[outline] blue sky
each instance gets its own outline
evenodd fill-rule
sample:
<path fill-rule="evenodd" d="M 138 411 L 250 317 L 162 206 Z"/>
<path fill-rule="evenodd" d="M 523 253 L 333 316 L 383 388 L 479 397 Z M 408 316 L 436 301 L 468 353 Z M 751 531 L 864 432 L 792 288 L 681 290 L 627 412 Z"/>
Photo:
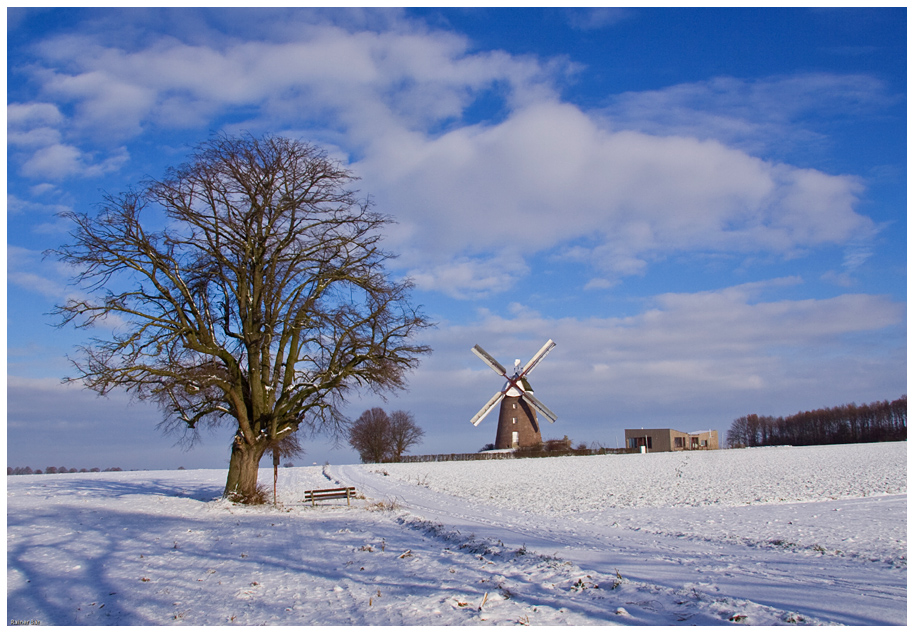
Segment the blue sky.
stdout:
<path fill-rule="evenodd" d="M 410 410 L 427 435 L 417 452 L 475 451 L 495 438 L 495 414 L 473 428 L 468 421 L 501 383 L 469 350 L 478 343 L 507 365 L 531 357 L 549 337 L 559 344 L 530 377 L 537 396 L 560 417 L 543 436 L 616 446 L 628 427 L 726 430 L 734 418 L 751 413 L 782 415 L 825 406 L 897 398 L 906 391 L 906 9 L 442 9 L 402 10 L 8 9 L 7 436 L 9 465 L 143 468 L 226 467 L 231 430 L 216 430 L 187 452 L 156 431 L 157 411 L 118 394 L 105 399 L 61 383 L 76 345 L 97 333 L 55 329 L 49 310 L 79 289 L 66 285 L 71 272 L 41 253 L 68 240 L 58 211 L 91 209 L 106 192 L 119 193 L 182 162 L 192 147 L 216 132 L 290 135 L 318 144 L 360 176 L 359 189 L 395 220 L 385 245 L 399 255 L 390 273 L 415 279 L 414 299 L 438 325 L 423 337 L 434 350 L 410 378 L 410 388 L 382 402 L 370 395 L 350 403 L 352 416 L 371 406 Z M 357 461 L 356 452 L 315 437 L 300 464 Z"/>

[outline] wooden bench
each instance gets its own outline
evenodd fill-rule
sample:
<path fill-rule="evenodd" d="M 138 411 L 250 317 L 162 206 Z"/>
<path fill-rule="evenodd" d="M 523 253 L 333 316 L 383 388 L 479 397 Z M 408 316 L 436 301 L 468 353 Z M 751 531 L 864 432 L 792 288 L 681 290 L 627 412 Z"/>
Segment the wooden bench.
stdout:
<path fill-rule="evenodd" d="M 356 492 L 355 487 L 340 487 L 342 488 L 324 489 L 305 491 L 305 501 L 311 501 L 313 507 L 317 501 L 331 499 L 346 499 L 349 506 L 351 497 L 354 497 Z"/>

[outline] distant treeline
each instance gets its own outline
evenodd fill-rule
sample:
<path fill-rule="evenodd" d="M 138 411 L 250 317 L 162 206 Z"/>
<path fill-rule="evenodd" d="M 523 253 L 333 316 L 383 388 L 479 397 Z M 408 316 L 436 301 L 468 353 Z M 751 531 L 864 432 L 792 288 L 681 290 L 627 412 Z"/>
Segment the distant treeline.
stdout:
<path fill-rule="evenodd" d="M 759 416 L 755 414 L 735 419 L 727 433 L 727 446 L 732 447 L 743 447 L 785 445 L 811 445 L 898 441 L 907 440 L 906 395 L 892 402 L 882 401 L 861 405 L 853 403 L 835 407 L 802 412 L 786 417 Z"/>
<path fill-rule="evenodd" d="M 53 474 L 79 473 L 96 472 L 109 472 L 122 471 L 121 467 L 110 467 L 103 470 L 97 467 L 89 469 L 84 468 L 80 469 L 61 467 L 49 467 L 42 471 L 41 469 L 33 470 L 27 466 L 25 467 L 8 467 L 7 472 L 11 475 Z"/>

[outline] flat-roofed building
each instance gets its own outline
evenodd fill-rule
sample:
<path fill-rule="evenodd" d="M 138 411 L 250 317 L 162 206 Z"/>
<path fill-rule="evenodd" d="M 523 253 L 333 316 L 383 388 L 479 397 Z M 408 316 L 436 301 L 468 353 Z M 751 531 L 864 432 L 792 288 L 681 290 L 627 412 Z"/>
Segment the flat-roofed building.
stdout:
<path fill-rule="evenodd" d="M 638 449 L 644 452 L 661 452 L 718 449 L 718 433 L 714 430 L 699 431 L 690 433 L 682 432 L 672 429 L 625 429 L 626 449 Z"/>

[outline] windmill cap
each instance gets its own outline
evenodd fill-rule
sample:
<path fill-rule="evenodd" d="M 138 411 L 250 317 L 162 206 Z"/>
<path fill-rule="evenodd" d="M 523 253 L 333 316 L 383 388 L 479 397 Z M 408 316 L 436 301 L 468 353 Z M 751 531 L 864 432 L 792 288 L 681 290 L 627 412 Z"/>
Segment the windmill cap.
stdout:
<path fill-rule="evenodd" d="M 532 392 L 534 391 L 526 377 L 522 377 L 518 382 L 517 387 L 513 386 L 507 381 L 503 387 L 503 390 L 506 394 L 506 396 L 515 397 L 520 396 L 522 392 L 517 388 L 521 388 L 525 392 Z"/>

